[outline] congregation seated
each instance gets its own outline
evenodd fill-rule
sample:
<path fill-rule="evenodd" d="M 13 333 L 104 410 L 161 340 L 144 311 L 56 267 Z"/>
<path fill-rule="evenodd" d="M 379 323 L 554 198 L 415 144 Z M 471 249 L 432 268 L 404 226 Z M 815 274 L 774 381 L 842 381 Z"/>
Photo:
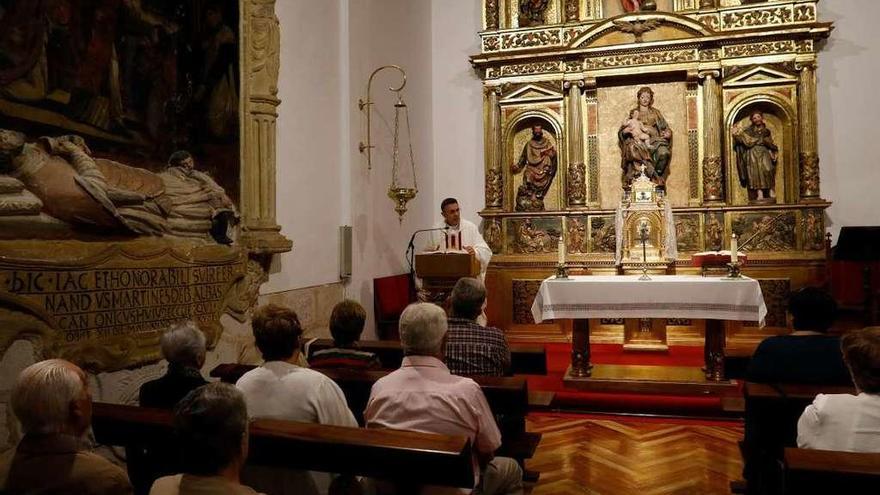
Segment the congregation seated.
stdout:
<path fill-rule="evenodd" d="M 13 386 L 10 402 L 14 413 L 21 425 L 24 435 L 16 448 L 6 452 L 0 461 L 0 491 L 12 494 L 42 494 L 123 495 L 132 493 L 132 488 L 124 471 L 113 463 L 89 450 L 85 437 L 91 423 L 92 399 L 85 373 L 75 365 L 62 359 L 50 359 L 33 364 L 22 371 Z"/>
<path fill-rule="evenodd" d="M 366 319 L 366 313 L 364 309 L 358 302 L 351 300 L 343 300 L 333 308 L 330 318 L 330 331 L 333 338 L 334 347 L 316 351 L 308 358 L 309 366 L 315 368 L 381 369 L 381 362 L 375 353 L 358 349 L 355 344 L 360 338 Z"/>
<path fill-rule="evenodd" d="M 139 391 L 139 406 L 166 409 L 173 409 L 176 404 L 191 391 L 208 383 L 201 375 L 200 370 L 205 361 L 206 340 L 204 335 L 191 321 L 174 326 L 164 333 L 160 339 L 160 346 L 163 357 L 168 361 L 168 368 L 165 375 L 142 385 Z M 128 473 L 136 494 L 144 494 L 156 478 L 174 472 L 176 456 L 173 447 L 161 442 L 125 447 L 128 464 Z"/>
<path fill-rule="evenodd" d="M 150 490 L 150 495 L 187 495 L 210 494 L 254 495 L 258 492 L 240 483 L 240 473 L 248 455 L 248 412 L 242 393 L 232 386 L 222 383 L 212 383 L 193 390 L 176 405 L 174 421 L 174 431 L 180 451 L 180 462 L 183 472 L 157 479 Z"/>
<path fill-rule="evenodd" d="M 829 294 L 817 288 L 807 287 L 794 292 L 790 297 L 788 311 L 794 331 L 789 335 L 769 337 L 758 346 L 748 366 L 746 375 L 748 382 L 774 385 L 823 385 L 827 386 L 852 385 L 840 351 L 840 338 L 825 334 L 835 320 L 836 304 Z M 743 445 L 744 475 L 750 486 L 750 493 L 776 492 L 781 482 L 780 460 L 785 446 L 794 446 L 795 426 L 790 410 L 794 409 L 795 419 L 803 406 L 786 401 L 781 404 L 765 404 L 746 393 Z"/>
<path fill-rule="evenodd" d="M 372 388 L 365 412 L 365 421 L 368 428 L 390 428 L 420 432 L 467 436 L 472 441 L 474 455 L 474 494 L 522 494 L 522 470 L 513 459 L 493 456 L 501 443 L 501 434 L 485 397 L 478 384 L 471 379 L 453 375 L 443 362 L 448 326 L 445 313 L 440 307 L 429 303 L 417 303 L 407 307 L 401 315 L 399 325 L 400 338 L 405 354 L 400 368 L 376 381 Z"/>
<path fill-rule="evenodd" d="M 167 409 L 171 409 L 192 390 L 208 383 L 201 375 L 200 370 L 205 361 L 206 349 L 206 339 L 203 333 L 190 321 L 173 327 L 162 335 L 160 342 L 160 346 L 163 357 L 167 360 L 168 366 L 166 374 L 158 379 L 148 382 L 141 386 L 139 393 L 139 404 L 143 407 L 151 407 Z"/>
<path fill-rule="evenodd" d="M 836 451 L 880 453 L 880 327 L 870 327 L 862 330 L 849 332 L 841 340 L 841 347 L 845 362 L 851 372 L 857 395 L 843 394 L 819 394 L 811 405 L 805 409 L 798 422 L 797 444 L 801 448 Z"/>
<path fill-rule="evenodd" d="M 299 365 L 302 330 L 300 322 L 295 312 L 279 305 L 270 304 L 255 309 L 252 319 L 253 333 L 256 345 L 263 357 L 265 363 L 244 374 L 236 383 L 236 387 L 243 393 L 250 417 L 277 419 L 342 426 L 357 427 L 357 421 L 349 409 L 343 392 L 335 382 L 322 373 Z M 322 473 L 312 473 L 255 466 L 246 469 L 243 475 L 248 484 L 273 495 L 285 493 L 306 494 L 323 492 L 331 480 Z"/>
<path fill-rule="evenodd" d="M 837 307 L 833 299 L 827 292 L 815 287 L 805 287 L 791 294 L 788 309 L 794 331 L 788 335 L 770 337 L 761 342 L 755 351 L 747 370 L 746 378 L 748 382 L 828 385 L 849 385 L 851 381 L 840 351 L 840 337 L 827 335 L 835 319 Z"/>
<path fill-rule="evenodd" d="M 497 328 L 480 325 L 477 320 L 482 313 L 486 300 L 486 290 L 483 282 L 476 278 L 465 277 L 458 280 L 453 289 L 450 297 L 452 314 L 448 321 L 448 331 L 445 352 L 445 361 L 451 373 L 463 376 L 502 376 L 509 373 L 511 362 L 511 352 L 503 331 Z"/>

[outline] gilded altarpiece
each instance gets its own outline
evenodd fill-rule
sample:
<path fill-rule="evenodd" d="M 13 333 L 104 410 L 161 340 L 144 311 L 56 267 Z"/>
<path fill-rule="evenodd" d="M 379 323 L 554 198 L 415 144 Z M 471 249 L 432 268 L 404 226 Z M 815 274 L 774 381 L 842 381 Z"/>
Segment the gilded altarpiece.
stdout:
<path fill-rule="evenodd" d="M 207 335 L 209 347 L 216 345 L 224 329 L 219 320 L 225 314 L 243 322 L 256 301 L 273 255 L 292 249 L 275 220 L 275 131 L 280 53 L 280 29 L 273 0 L 245 0 L 174 2 L 123 2 L 111 12 L 88 9 L 84 2 L 70 1 L 54 10 L 47 1 L 12 0 L 0 14 L 0 25 L 27 28 L 33 37 L 0 36 L 0 117 L 0 329 L 0 356 L 19 339 L 32 342 L 35 358 L 64 357 L 93 372 L 127 369 L 159 361 L 159 335 L 176 321 L 195 320 Z M 91 42 L 79 47 L 64 35 L 81 35 Z M 167 157 L 176 149 L 185 149 L 191 154 Z M 195 171 L 185 165 L 186 158 L 195 158 Z M 31 43 L 31 51 L 18 50 L 21 43 Z M 100 18 L 103 29 L 90 28 Z"/>
<path fill-rule="evenodd" d="M 698 273 L 690 258 L 699 251 L 727 249 L 733 232 L 743 239 L 760 232 L 749 245 L 745 274 L 760 279 L 768 298 L 782 308 L 790 290 L 824 281 L 826 263 L 824 211 L 830 204 L 820 193 L 817 137 L 816 57 L 833 26 L 817 18 L 817 0 L 773 0 L 742 5 L 738 0 L 657 0 L 657 10 L 625 13 L 620 2 L 605 0 L 554 0 L 530 3 L 544 11 L 519 13 L 516 0 L 484 0 L 481 52 L 470 59 L 483 78 L 484 95 L 486 206 L 480 213 L 491 233 L 494 255 L 487 277 L 490 295 L 488 319 L 517 339 L 567 340 L 570 327 L 530 324 L 524 312 L 532 303 L 534 282 L 554 273 L 561 226 L 566 225 L 567 262 L 574 274 L 616 274 L 614 215 L 625 185 L 623 152 L 638 158 L 641 147 L 650 145 L 649 164 L 667 166 L 657 178 L 672 206 L 678 246 L 675 273 Z M 555 174 L 546 190 L 543 207 L 524 210 L 516 202 L 524 181 L 538 181 L 515 166 L 536 124 L 556 148 Z M 780 330 L 784 322 L 774 316 L 764 329 L 728 323 L 728 345 L 750 345 Z M 670 344 L 701 344 L 704 327 L 703 321 L 667 321 Z M 624 337 L 621 320 L 595 322 L 591 342 L 621 343 Z M 650 125 L 643 129 L 654 141 L 623 140 L 639 132 L 633 118 Z M 662 139 L 669 158 L 657 155 L 657 139 Z M 756 135 L 762 147 L 752 152 Z"/>

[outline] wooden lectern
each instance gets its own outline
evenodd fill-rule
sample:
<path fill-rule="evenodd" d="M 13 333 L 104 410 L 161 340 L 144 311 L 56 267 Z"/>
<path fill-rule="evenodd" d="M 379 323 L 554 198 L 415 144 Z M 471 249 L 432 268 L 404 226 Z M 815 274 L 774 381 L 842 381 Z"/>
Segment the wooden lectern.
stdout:
<path fill-rule="evenodd" d="M 442 305 L 447 298 L 458 279 L 464 277 L 477 277 L 480 273 L 480 264 L 476 256 L 468 253 L 423 253 L 415 255 L 415 273 L 422 281 L 422 289 L 428 293 L 428 300 Z"/>

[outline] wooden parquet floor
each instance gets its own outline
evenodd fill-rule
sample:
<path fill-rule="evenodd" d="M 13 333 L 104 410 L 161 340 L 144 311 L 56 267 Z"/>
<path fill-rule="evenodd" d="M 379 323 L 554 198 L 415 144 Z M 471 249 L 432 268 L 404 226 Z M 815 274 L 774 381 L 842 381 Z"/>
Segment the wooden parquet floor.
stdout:
<path fill-rule="evenodd" d="M 626 418 L 588 419 L 572 415 L 533 414 L 529 416 L 528 429 L 544 434 L 535 455 L 525 466 L 542 474 L 532 495 L 561 495 L 574 494 L 605 495 L 728 494 L 730 481 L 741 478 L 742 463 L 737 443 L 742 437 L 743 429 L 738 425 L 724 426 L 649 422 Z"/>

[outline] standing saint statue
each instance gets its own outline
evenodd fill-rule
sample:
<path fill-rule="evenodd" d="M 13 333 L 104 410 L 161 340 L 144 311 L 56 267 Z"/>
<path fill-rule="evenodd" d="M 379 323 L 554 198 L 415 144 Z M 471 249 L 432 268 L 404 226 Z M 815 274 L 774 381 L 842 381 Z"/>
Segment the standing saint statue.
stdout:
<path fill-rule="evenodd" d="M 517 190 L 515 211 L 544 211 L 544 198 L 557 172 L 557 152 L 554 145 L 543 133 L 542 125 L 533 125 L 532 130 L 532 137 L 523 147 L 519 160 L 511 166 L 511 171 L 515 174 L 523 170 L 523 182 Z"/>
<path fill-rule="evenodd" d="M 733 130 L 734 146 L 737 162 L 737 168 L 740 184 L 747 189 L 750 201 L 769 202 L 775 202 L 775 179 L 778 156 L 778 148 L 773 141 L 770 130 L 766 127 L 762 111 L 756 110 L 750 114 L 751 125 L 745 127 L 735 126 Z"/>
<path fill-rule="evenodd" d="M 529 27 L 540 26 L 546 24 L 545 17 L 545 13 L 549 4 L 549 0 L 519 0 L 519 27 Z"/>
<path fill-rule="evenodd" d="M 630 111 L 618 131 L 618 136 L 621 153 L 622 182 L 624 189 L 629 189 L 633 179 L 639 176 L 643 164 L 647 176 L 656 184 L 658 189 L 664 190 L 669 171 L 669 162 L 671 158 L 672 131 L 661 112 L 653 107 L 654 93 L 650 87 L 643 87 L 637 91 L 638 106 Z M 634 120 L 640 122 L 642 126 L 635 126 Z"/>

